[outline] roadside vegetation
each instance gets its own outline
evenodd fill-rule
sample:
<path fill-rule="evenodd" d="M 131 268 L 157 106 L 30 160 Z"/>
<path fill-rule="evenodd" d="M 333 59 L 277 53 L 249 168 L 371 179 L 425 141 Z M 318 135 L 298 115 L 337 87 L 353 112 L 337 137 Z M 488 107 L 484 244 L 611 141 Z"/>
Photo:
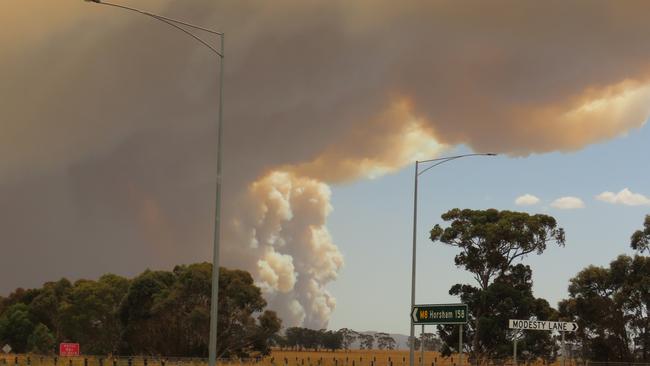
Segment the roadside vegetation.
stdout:
<path fill-rule="evenodd" d="M 556 362 L 561 355 L 558 336 L 549 332 L 514 332 L 507 329 L 507 319 L 531 319 L 577 322 L 579 331 L 566 334 L 571 357 L 590 361 L 650 362 L 650 257 L 644 254 L 650 251 L 650 214 L 626 244 L 636 251 L 635 255 L 619 255 L 607 267 L 587 266 L 568 281 L 568 296 L 555 308 L 545 299 L 533 296 L 533 270 L 524 262 L 529 255 L 542 255 L 549 246 L 565 246 L 565 232 L 551 216 L 508 211 L 453 209 L 441 216 L 446 225 L 435 225 L 429 234 L 432 241 L 457 248 L 454 264 L 474 275 L 474 282 L 454 284 L 448 292 L 468 305 L 468 323 L 464 329 L 467 341 L 462 350 L 473 364 L 507 360 L 512 355 L 513 337 L 517 337 L 520 360 L 528 364 Z M 170 357 L 207 357 L 212 264 L 199 263 L 174 267 L 172 271 L 146 271 L 132 279 L 110 274 L 95 280 L 58 280 L 34 289 L 17 289 L 6 297 L 0 297 L 0 347 L 8 343 L 15 354 L 53 355 L 59 342 L 80 342 L 83 354 L 99 356 L 91 359 L 100 366 L 136 366 L 112 355 L 139 355 L 138 360 L 163 360 Z M 336 331 L 283 326 L 275 312 L 270 310 L 249 272 L 220 268 L 218 358 L 233 360 L 253 359 L 266 360 L 274 365 L 323 366 L 326 359 L 334 366 L 401 366 L 408 357 L 399 352 L 409 344 L 400 344 L 388 333 L 368 333 L 345 328 Z M 458 353 L 458 326 L 437 326 L 437 332 L 424 334 L 425 365 L 443 366 Z M 26 365 L 37 366 L 42 357 L 24 358 Z M 415 347 L 419 349 L 422 339 L 415 339 Z M 349 359 L 352 352 L 359 360 Z M 109 358 L 121 363 L 108 363 Z"/>

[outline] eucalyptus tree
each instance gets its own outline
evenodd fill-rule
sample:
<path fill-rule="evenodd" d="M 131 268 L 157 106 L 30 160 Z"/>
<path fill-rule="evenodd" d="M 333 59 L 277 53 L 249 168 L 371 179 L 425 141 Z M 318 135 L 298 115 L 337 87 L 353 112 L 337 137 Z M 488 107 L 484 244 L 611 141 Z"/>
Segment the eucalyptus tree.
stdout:
<path fill-rule="evenodd" d="M 494 328 L 492 312 L 493 306 L 488 295 L 497 289 L 489 289 L 497 277 L 505 278 L 515 269 L 514 263 L 530 254 L 542 254 L 550 244 L 565 246 L 565 233 L 552 216 L 540 214 L 532 215 L 524 212 L 500 211 L 495 209 L 477 210 L 455 208 L 443 214 L 441 218 L 450 224 L 445 228 L 437 223 L 430 232 L 430 240 L 458 248 L 460 252 L 454 258 L 456 266 L 463 268 L 472 274 L 478 287 L 465 284 L 456 284 L 449 292 L 471 302 L 469 309 L 471 322 L 469 332 L 472 341 L 468 347 L 473 358 L 480 359 L 492 354 L 495 346 L 488 341 L 492 339 L 488 335 Z M 495 301 L 500 299 L 494 297 Z"/>

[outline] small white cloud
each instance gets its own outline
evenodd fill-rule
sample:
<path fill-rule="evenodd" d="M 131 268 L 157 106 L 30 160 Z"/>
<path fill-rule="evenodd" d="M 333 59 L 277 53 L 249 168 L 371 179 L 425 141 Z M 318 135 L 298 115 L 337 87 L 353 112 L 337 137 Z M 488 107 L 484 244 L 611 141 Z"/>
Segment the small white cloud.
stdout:
<path fill-rule="evenodd" d="M 551 203 L 551 206 L 558 209 L 568 210 L 569 209 L 575 209 L 584 208 L 585 206 L 584 202 L 578 197 L 566 196 L 568 197 L 562 197 L 557 199 Z"/>
<path fill-rule="evenodd" d="M 521 196 L 520 196 L 515 199 L 515 204 L 519 206 L 528 206 L 537 204 L 541 201 L 540 200 L 539 198 L 533 195 L 529 194 L 525 194 Z"/>
<path fill-rule="evenodd" d="M 596 199 L 605 202 L 613 204 L 621 204 L 631 206 L 650 205 L 650 198 L 647 197 L 641 194 L 631 192 L 628 188 L 624 188 L 624 189 L 617 193 L 607 191 L 600 194 L 596 196 Z"/>

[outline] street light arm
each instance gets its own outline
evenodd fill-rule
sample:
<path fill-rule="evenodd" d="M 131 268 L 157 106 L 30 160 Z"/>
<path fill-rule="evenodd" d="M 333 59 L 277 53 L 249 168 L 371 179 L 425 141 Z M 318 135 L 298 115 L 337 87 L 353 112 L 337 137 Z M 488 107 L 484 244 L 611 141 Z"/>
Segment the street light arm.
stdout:
<path fill-rule="evenodd" d="M 210 314 L 208 356 L 208 366 L 216 366 L 217 360 L 218 305 L 219 285 L 219 264 L 221 210 L 222 162 L 222 148 L 223 104 L 224 66 L 224 48 L 225 38 L 224 33 L 214 31 L 181 21 L 162 16 L 126 6 L 111 3 L 100 0 L 84 0 L 86 1 L 114 7 L 138 13 L 155 19 L 173 27 L 188 35 L 209 49 L 220 57 L 219 67 L 220 71 L 219 86 L 219 107 L 217 125 L 217 154 L 215 194 L 215 220 L 213 242 L 213 259 L 210 307 Z M 203 31 L 220 36 L 220 51 L 184 27 Z"/>
<path fill-rule="evenodd" d="M 223 37 L 224 33 L 215 31 L 185 22 L 170 18 L 155 14 L 145 11 L 130 7 L 97 0 L 85 0 L 85 1 L 114 7 L 139 13 L 165 23 L 183 32 L 208 48 L 214 53 L 223 58 L 223 53 L 218 50 L 202 39 L 198 36 L 184 28 L 178 25 L 179 24 L 196 29 L 208 32 Z"/>
<path fill-rule="evenodd" d="M 473 156 L 496 156 L 496 153 L 477 153 L 473 154 L 467 154 L 442 158 L 432 159 L 422 161 L 418 161 L 417 164 L 431 162 L 438 162 L 434 164 L 421 171 L 417 174 L 418 176 L 424 173 L 430 169 L 439 165 L 443 164 L 447 162 L 461 158 Z"/>

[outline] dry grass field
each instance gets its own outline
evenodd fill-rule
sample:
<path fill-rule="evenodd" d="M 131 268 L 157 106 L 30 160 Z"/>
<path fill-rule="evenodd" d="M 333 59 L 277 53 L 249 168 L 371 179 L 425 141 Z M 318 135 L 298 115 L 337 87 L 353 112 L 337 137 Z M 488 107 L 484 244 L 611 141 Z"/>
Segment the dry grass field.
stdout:
<path fill-rule="evenodd" d="M 257 360 L 219 360 L 220 366 L 408 366 L 409 350 L 356 350 L 331 352 L 327 351 L 299 351 L 275 350 L 270 356 Z M 199 358 L 149 357 L 142 356 L 124 357 L 104 357 L 96 356 L 60 357 L 33 355 L 0 355 L 0 366 L 207 366 L 207 360 Z M 458 356 L 442 357 L 438 352 L 425 352 L 424 359 L 424 366 L 459 366 Z M 520 365 L 533 366 L 545 366 L 542 361 L 526 364 L 520 362 Z M 578 366 L 574 360 L 567 360 L 566 366 Z M 420 352 L 416 352 L 416 364 L 420 366 Z M 561 361 L 557 361 L 547 366 L 561 366 Z M 467 366 L 467 361 L 464 355 L 462 364 Z M 508 360 L 505 365 L 512 364 Z"/>

